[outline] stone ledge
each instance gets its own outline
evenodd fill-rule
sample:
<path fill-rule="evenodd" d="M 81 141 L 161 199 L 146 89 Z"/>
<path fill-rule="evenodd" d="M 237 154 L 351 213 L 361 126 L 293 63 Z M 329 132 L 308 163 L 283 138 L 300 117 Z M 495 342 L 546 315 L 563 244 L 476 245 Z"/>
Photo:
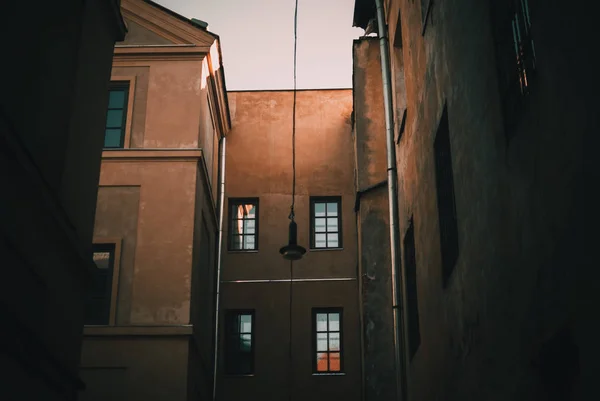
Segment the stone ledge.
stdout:
<path fill-rule="evenodd" d="M 166 326 L 84 326 L 83 332 L 84 337 L 97 336 L 185 336 L 193 334 L 193 325 L 170 325 Z"/>

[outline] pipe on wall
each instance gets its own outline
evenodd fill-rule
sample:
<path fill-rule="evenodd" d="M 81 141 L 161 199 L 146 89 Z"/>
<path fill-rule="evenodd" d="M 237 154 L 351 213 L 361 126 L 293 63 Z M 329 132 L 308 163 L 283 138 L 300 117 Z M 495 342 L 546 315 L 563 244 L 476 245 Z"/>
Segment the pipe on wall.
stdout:
<path fill-rule="evenodd" d="M 407 401 L 406 380 L 406 362 L 404 341 L 405 337 L 402 295 L 403 283 L 401 270 L 398 220 L 399 212 L 398 201 L 396 159 L 393 127 L 394 121 L 392 98 L 391 77 L 388 32 L 382 0 L 375 0 L 380 48 L 386 133 L 387 161 L 387 180 L 389 204 L 390 249 L 392 288 L 392 302 L 395 357 L 397 399 L 403 401 Z"/>
<path fill-rule="evenodd" d="M 225 191 L 225 167 L 226 145 L 226 137 L 224 135 L 219 142 L 219 176 L 218 199 L 218 240 L 217 253 L 215 307 L 214 326 L 215 324 L 214 341 L 213 382 L 212 397 L 213 401 L 216 401 L 219 346 L 219 327 L 220 317 L 219 315 L 220 299 L 221 270 L 222 264 L 223 235 L 224 213 Z"/>

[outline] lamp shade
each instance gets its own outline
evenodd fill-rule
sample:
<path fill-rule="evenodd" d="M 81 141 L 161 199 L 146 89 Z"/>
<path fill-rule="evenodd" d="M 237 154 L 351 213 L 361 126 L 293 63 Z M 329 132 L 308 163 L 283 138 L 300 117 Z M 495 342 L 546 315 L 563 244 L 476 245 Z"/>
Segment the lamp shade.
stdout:
<path fill-rule="evenodd" d="M 306 252 L 305 248 L 297 244 L 297 224 L 292 220 L 289 226 L 289 241 L 287 246 L 281 247 L 279 252 L 283 255 L 284 259 L 289 260 L 297 260 L 301 259 Z"/>

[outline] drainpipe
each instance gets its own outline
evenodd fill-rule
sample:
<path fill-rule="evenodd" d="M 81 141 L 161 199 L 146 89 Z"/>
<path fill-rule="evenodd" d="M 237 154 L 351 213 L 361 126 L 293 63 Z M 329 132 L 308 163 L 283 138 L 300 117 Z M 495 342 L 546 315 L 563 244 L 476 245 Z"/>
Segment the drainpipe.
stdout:
<path fill-rule="evenodd" d="M 225 166 L 226 144 L 226 138 L 224 135 L 219 142 L 220 156 L 218 198 L 218 237 L 217 260 L 216 294 L 215 303 L 215 312 L 214 353 L 213 378 L 213 388 L 212 395 L 213 401 L 216 401 L 217 379 L 218 367 L 219 323 L 220 290 L 221 278 L 222 257 L 223 239 L 224 206 L 225 194 Z"/>
<path fill-rule="evenodd" d="M 404 317 L 402 305 L 402 279 L 400 257 L 398 217 L 399 213 L 397 190 L 397 177 L 395 147 L 393 130 L 394 122 L 392 103 L 392 95 L 388 32 L 382 0 L 375 0 L 378 25 L 378 33 L 380 44 L 380 49 L 385 116 L 386 122 L 387 168 L 387 180 L 389 204 L 390 244 L 391 273 L 392 283 L 392 303 L 394 330 L 397 400 L 407 401 L 405 352 L 404 341 Z"/>

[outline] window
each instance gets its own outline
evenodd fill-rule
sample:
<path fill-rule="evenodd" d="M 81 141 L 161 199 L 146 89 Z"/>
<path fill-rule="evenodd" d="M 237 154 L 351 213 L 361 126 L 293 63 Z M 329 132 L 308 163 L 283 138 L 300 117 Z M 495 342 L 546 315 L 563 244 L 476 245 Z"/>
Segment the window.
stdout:
<path fill-rule="evenodd" d="M 226 314 L 226 326 L 225 331 L 226 335 L 225 348 L 225 369 L 227 374 L 243 375 L 244 374 L 254 374 L 254 311 L 228 311 Z"/>
<path fill-rule="evenodd" d="M 536 61 L 534 43 L 531 34 L 531 23 L 528 0 L 511 0 L 495 7 L 503 7 L 494 10 L 496 47 L 496 56 L 498 64 L 498 72 L 501 98 L 506 128 L 507 140 L 511 137 L 525 103 L 524 99 L 530 92 L 531 81 L 532 75 L 536 69 Z"/>
<path fill-rule="evenodd" d="M 434 143 L 436 182 L 439 222 L 443 284 L 445 287 L 455 265 L 458 257 L 458 233 L 452 162 L 447 107 L 444 108 Z"/>
<path fill-rule="evenodd" d="M 342 248 L 341 208 L 341 197 L 327 197 L 325 198 L 311 198 L 311 248 L 316 249 L 323 249 Z"/>
<path fill-rule="evenodd" d="M 427 21 L 433 1 L 434 0 L 421 0 L 421 8 L 422 28 L 422 35 L 424 35 L 427 23 Z"/>
<path fill-rule="evenodd" d="M 402 46 L 402 33 L 401 18 L 401 14 L 399 10 L 398 13 L 396 25 L 394 35 L 393 46 L 397 48 L 401 48 Z"/>
<path fill-rule="evenodd" d="M 96 268 L 93 275 L 91 287 L 86 292 L 87 296 L 85 308 L 85 325 L 106 325 L 110 324 L 112 286 L 115 261 L 115 244 L 93 244 L 93 258 Z"/>
<path fill-rule="evenodd" d="M 109 89 L 109 98 L 105 132 L 104 148 L 123 148 L 126 128 L 127 109 L 129 92 L 129 82 L 111 82 L 111 85 Z"/>
<path fill-rule="evenodd" d="M 417 278 L 417 273 L 415 243 L 413 219 L 411 218 L 408 229 L 405 235 L 404 242 L 404 262 L 406 273 L 407 299 L 408 336 L 409 359 L 412 359 L 421 343 L 420 332 L 418 309 Z"/>
<path fill-rule="evenodd" d="M 342 332 L 341 333 L 342 323 L 342 311 L 339 307 L 335 309 L 313 309 L 314 354 L 314 373 L 340 373 L 343 369 Z"/>
<path fill-rule="evenodd" d="M 229 250 L 240 251 L 249 251 L 258 249 L 258 199 L 230 199 L 230 223 Z"/>

